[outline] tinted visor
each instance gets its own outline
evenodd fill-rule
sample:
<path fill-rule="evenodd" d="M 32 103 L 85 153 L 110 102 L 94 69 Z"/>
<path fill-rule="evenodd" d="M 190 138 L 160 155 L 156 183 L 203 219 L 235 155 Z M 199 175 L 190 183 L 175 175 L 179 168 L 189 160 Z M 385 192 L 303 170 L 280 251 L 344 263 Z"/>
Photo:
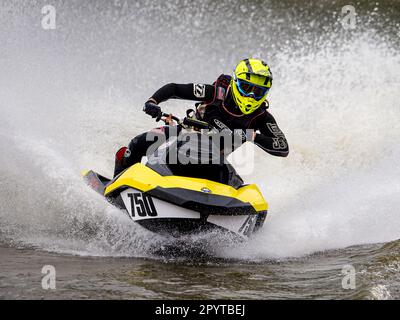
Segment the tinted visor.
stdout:
<path fill-rule="evenodd" d="M 252 96 L 255 100 L 259 100 L 263 98 L 267 93 L 269 90 L 269 88 L 264 87 L 253 84 L 243 80 L 237 79 L 236 82 L 238 89 L 242 96 L 248 97 Z"/>

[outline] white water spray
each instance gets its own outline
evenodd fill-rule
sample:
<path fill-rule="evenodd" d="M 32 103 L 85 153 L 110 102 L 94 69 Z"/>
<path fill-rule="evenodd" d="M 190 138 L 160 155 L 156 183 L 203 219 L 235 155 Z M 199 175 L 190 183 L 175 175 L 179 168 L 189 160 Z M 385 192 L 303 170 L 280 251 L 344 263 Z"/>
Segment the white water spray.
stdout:
<path fill-rule="evenodd" d="M 1 22 L 4 32 L 0 33 L 2 44 L 0 87 L 1 125 L 0 234 L 3 241 L 20 245 L 31 245 L 42 249 L 90 255 L 110 255 L 143 256 L 151 244 L 158 244 L 149 233 L 131 222 L 84 185 L 79 176 L 80 170 L 90 168 L 109 176 L 112 171 L 114 153 L 119 146 L 127 144 L 132 137 L 155 125 L 141 110 L 142 103 L 165 82 L 212 82 L 222 72 L 229 73 L 234 63 L 248 55 L 262 56 L 269 62 L 274 73 L 274 86 L 270 97 L 271 111 L 289 140 L 291 155 L 283 160 L 256 150 L 256 172 L 245 179 L 260 184 L 270 205 L 270 212 L 264 230 L 247 244 L 233 251 L 221 249 L 220 256 L 246 259 L 261 259 L 302 255 L 317 251 L 359 244 L 388 241 L 399 238 L 400 221 L 398 217 L 400 182 L 399 156 L 400 120 L 399 91 L 400 57 L 385 38 L 362 30 L 352 42 L 339 34 L 332 34 L 314 43 L 307 38 L 302 49 L 288 43 L 280 45 L 280 38 L 290 37 L 291 30 L 272 18 L 284 13 L 270 9 L 264 12 L 268 18 L 262 34 L 255 32 L 252 25 L 243 26 L 241 19 L 229 19 L 231 32 L 237 34 L 237 38 L 215 32 L 216 21 L 208 15 L 206 6 L 199 6 L 197 11 L 186 7 L 178 8 L 170 3 L 156 5 L 145 2 L 139 7 L 100 4 L 85 8 L 75 1 L 54 3 L 58 13 L 57 29 L 48 32 L 40 28 L 40 3 L 6 2 Z M 167 111 L 182 112 L 191 104 L 175 101 L 164 105 Z M 235 10 L 221 3 L 216 16 L 236 15 Z M 192 17 L 178 21 L 170 18 L 179 16 L 179 10 Z M 236 43 L 250 43 L 244 35 L 250 35 L 254 41 L 245 49 Z M 188 28 L 194 23 L 197 29 Z"/>

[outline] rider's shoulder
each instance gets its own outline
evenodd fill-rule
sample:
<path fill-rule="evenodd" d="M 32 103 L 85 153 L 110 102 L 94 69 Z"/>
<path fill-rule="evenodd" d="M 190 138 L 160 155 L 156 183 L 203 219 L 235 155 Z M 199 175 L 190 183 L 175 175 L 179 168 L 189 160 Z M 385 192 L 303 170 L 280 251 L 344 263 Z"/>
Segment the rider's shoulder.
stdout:
<path fill-rule="evenodd" d="M 272 114 L 270 113 L 269 108 L 269 104 L 268 100 L 265 100 L 260 107 L 253 115 L 257 120 L 262 122 L 272 120 L 274 120 L 274 118 Z"/>
<path fill-rule="evenodd" d="M 222 74 L 220 75 L 219 75 L 217 79 L 214 83 L 214 85 L 216 84 L 221 85 L 227 87 L 228 87 L 232 78 L 230 75 Z"/>

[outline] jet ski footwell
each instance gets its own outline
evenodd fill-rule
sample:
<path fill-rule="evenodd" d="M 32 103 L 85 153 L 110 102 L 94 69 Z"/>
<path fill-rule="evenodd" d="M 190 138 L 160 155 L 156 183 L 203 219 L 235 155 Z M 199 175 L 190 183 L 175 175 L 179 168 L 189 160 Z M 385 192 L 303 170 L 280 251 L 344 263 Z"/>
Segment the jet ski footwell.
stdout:
<path fill-rule="evenodd" d="M 242 238 L 247 238 L 261 228 L 267 216 L 268 205 L 256 185 L 247 185 L 237 188 L 210 180 L 177 176 L 163 176 L 143 164 L 137 163 L 112 180 L 106 178 L 93 171 L 87 171 L 83 173 L 83 177 L 89 186 L 107 199 L 111 203 L 124 211 L 134 221 L 150 231 L 160 234 L 178 237 L 183 235 L 200 233 L 206 231 L 214 231 L 236 235 Z"/>

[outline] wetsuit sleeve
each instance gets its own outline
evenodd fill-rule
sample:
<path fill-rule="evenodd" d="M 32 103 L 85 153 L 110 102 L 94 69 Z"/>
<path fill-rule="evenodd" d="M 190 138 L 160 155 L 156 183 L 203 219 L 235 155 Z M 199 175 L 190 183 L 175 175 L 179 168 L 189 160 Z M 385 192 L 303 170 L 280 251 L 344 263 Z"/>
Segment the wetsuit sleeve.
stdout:
<path fill-rule="evenodd" d="M 215 91 L 215 86 L 207 84 L 195 84 L 191 83 L 187 84 L 181 84 L 169 83 L 161 88 L 155 92 L 149 100 L 153 100 L 158 104 L 165 101 L 169 99 L 179 99 L 199 101 L 209 101 L 213 99 Z"/>
<path fill-rule="evenodd" d="M 268 112 L 266 112 L 266 116 L 262 120 L 257 126 L 257 129 L 261 132 L 256 134 L 254 141 L 255 144 L 265 151 L 274 156 L 287 157 L 289 153 L 289 146 L 284 134 L 280 129 L 277 124 L 273 116 Z"/>

